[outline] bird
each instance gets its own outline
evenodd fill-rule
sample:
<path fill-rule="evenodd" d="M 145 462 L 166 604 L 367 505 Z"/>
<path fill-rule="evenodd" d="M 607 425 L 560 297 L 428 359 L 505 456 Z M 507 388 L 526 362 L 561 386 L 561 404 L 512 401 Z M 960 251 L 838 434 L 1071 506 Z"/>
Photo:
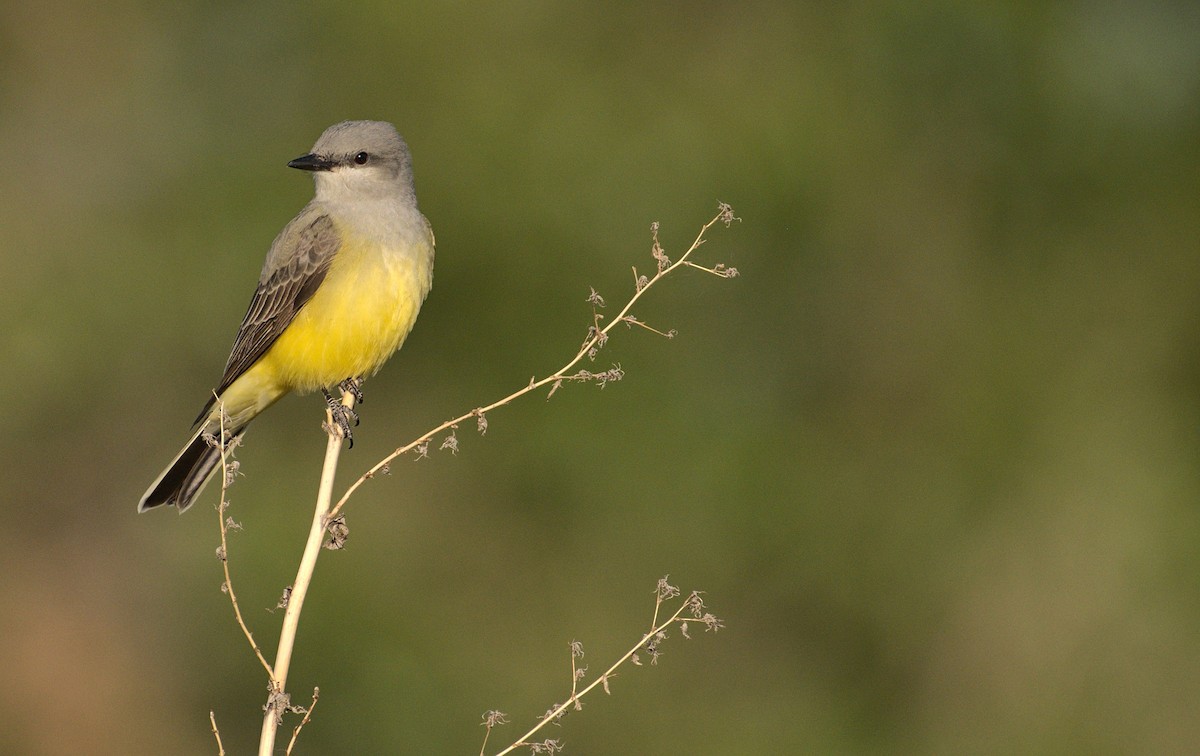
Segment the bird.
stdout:
<path fill-rule="evenodd" d="M 361 382 L 375 373 L 403 345 L 432 286 L 435 241 L 431 225 L 417 206 L 409 147 L 393 125 L 382 121 L 343 121 L 324 130 L 310 152 L 287 163 L 289 167 L 313 173 L 315 197 L 283 228 L 270 247 L 248 310 L 238 330 L 222 378 L 195 421 L 190 439 L 139 500 L 138 513 L 169 504 L 183 512 L 191 506 L 218 468 L 224 449 L 242 436 L 250 422 L 286 394 L 322 391 L 343 436 L 353 443 L 349 423 L 358 416 L 328 393 L 334 386 L 350 392 L 361 402 Z"/>

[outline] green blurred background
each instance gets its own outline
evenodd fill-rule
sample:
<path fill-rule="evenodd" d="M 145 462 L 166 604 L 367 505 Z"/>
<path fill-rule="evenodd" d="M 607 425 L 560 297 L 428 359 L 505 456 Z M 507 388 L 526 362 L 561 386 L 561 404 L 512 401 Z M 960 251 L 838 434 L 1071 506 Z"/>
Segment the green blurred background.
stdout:
<path fill-rule="evenodd" d="M 393 120 L 412 145 L 420 203 L 438 234 L 437 283 L 406 349 L 369 386 L 355 448 L 343 456 L 339 489 L 394 446 L 554 369 L 573 353 L 589 322 L 589 286 L 617 305 L 630 293 L 632 264 L 648 271 L 651 220 L 676 256 L 724 200 L 744 222 L 715 230 L 698 259 L 738 266 L 743 277 L 725 282 L 692 270 L 662 283 L 634 313 L 677 339 L 621 331 L 598 360 L 628 373 L 604 390 L 578 385 L 492 413 L 486 438 L 462 428 L 460 454 L 401 461 L 349 505 L 349 548 L 322 556 L 304 617 L 289 687 L 298 699 L 319 684 L 323 697 L 298 753 L 478 753 L 483 711 L 501 708 L 514 720 L 491 741 L 503 746 L 569 690 L 568 641 L 583 642 L 592 671 L 619 655 L 648 623 L 657 577 L 704 591 L 727 630 L 669 642 L 659 667 L 630 668 L 553 733 L 573 753 L 1188 752 L 1200 742 L 1200 14 L 1196 3 L 434 3 L 118 3 L 0 4 L 0 229 L 0 360 L 11 378 L 0 408 L 0 476 L 9 531 L 0 578 L 1 751 L 12 753 L 215 753 L 207 712 L 214 710 L 230 753 L 247 753 L 256 741 L 266 684 L 221 595 L 213 490 L 187 515 L 133 513 L 138 496 L 177 449 L 220 371 L 272 237 L 312 194 L 308 177 L 284 168 L 332 122 L 352 117 Z M 266 613 L 292 578 L 309 521 L 323 444 L 319 398 L 288 398 L 253 426 L 230 497 L 244 530 L 230 544 L 235 585 L 258 638 L 273 656 L 280 615 Z"/>

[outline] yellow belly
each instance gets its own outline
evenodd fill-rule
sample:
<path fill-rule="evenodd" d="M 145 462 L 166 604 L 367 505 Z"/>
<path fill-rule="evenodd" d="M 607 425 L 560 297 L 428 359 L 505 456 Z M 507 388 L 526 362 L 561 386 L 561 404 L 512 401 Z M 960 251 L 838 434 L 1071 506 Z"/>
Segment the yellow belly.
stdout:
<path fill-rule="evenodd" d="M 432 246 L 414 250 L 381 250 L 378 246 L 347 239 L 319 288 L 262 358 L 224 392 L 222 399 L 230 415 L 256 415 L 289 391 L 302 393 L 333 386 L 347 378 L 372 376 L 402 344 L 411 330 L 428 289 L 431 276 Z"/>
<path fill-rule="evenodd" d="M 371 246 L 350 242 L 342 249 L 318 290 L 260 361 L 289 390 L 304 392 L 333 385 L 347 378 L 373 375 L 402 344 L 412 328 L 427 289 L 428 265 L 422 264 L 429 254 L 383 252 Z"/>

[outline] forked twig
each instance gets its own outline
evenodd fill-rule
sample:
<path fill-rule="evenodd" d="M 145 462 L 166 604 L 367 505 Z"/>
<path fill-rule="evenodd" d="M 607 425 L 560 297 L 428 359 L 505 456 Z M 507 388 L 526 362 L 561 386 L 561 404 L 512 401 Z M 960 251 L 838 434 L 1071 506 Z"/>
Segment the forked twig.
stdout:
<path fill-rule="evenodd" d="M 603 328 L 598 327 L 599 318 L 594 316 L 589 335 L 575 356 L 555 372 L 539 380 L 531 379 L 529 384 L 490 404 L 476 408 L 437 426 L 410 443 L 392 451 L 351 484 L 329 513 L 330 517 L 336 516 L 356 491 L 367 481 L 387 469 L 390 463 L 398 457 L 413 450 L 424 451 L 434 437 L 474 417 L 480 420 L 480 428 L 486 428 L 485 415 L 492 410 L 506 405 L 518 398 L 547 385 L 551 386 L 551 395 L 566 380 L 597 380 L 615 379 L 621 376 L 619 367 L 599 375 L 585 371 L 572 375 L 568 373 L 586 357 L 594 357 L 597 349 L 607 341 L 609 333 L 617 324 L 627 322 L 650 328 L 629 315 L 632 308 L 648 290 L 663 278 L 681 267 L 693 267 L 723 278 L 730 278 L 739 275 L 737 269 L 720 264 L 710 268 L 693 263 L 688 259 L 705 241 L 704 236 L 711 227 L 721 222 L 728 226 L 736 219 L 730 206 L 719 202 L 719 212 L 703 226 L 690 246 L 677 261 L 670 262 L 658 242 L 658 223 L 651 224 L 654 243 L 652 253 L 657 264 L 657 274 L 648 279 L 634 271 L 635 291 L 617 315 Z M 593 289 L 589 302 L 602 305 L 603 301 Z"/>
<path fill-rule="evenodd" d="M 700 591 L 693 591 L 667 619 L 659 622 L 659 614 L 664 602 L 678 597 L 681 592 L 664 577 L 657 583 L 654 613 L 649 631 L 622 656 L 582 690 L 578 690 L 578 683 L 587 670 L 577 668 L 576 659 L 583 656 L 582 646 L 576 640 L 570 644 L 571 654 L 572 684 L 571 694 L 564 702 L 550 708 L 533 727 L 510 745 L 495 755 L 502 756 L 522 747 L 529 747 L 535 752 L 552 752 L 561 747 L 556 741 L 530 742 L 530 738 L 549 724 L 558 720 L 570 710 L 582 710 L 581 699 L 598 686 L 602 686 L 606 693 L 610 693 L 609 682 L 618 668 L 628 661 L 641 666 L 639 652 L 644 651 L 650 655 L 651 664 L 656 664 L 660 654 L 659 646 L 666 638 L 666 629 L 677 622 L 680 626 L 682 635 L 688 637 L 688 622 L 693 620 L 705 625 L 706 630 L 715 632 L 724 627 L 723 621 L 706 611 Z M 495 725 L 505 723 L 503 713 L 490 712 L 484 717 L 489 733 Z M 684 617 L 686 611 L 690 616 Z"/>

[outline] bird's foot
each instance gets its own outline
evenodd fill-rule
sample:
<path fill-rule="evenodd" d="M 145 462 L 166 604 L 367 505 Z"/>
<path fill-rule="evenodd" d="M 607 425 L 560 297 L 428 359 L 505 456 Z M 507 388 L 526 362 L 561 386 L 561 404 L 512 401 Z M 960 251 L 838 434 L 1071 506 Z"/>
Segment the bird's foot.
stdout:
<path fill-rule="evenodd" d="M 362 404 L 364 400 L 364 394 L 362 388 L 364 380 L 361 376 L 357 378 L 348 378 L 338 384 L 338 388 L 344 392 L 352 394 L 354 396 L 356 404 Z"/>
<path fill-rule="evenodd" d="M 339 400 L 334 398 L 326 389 L 322 389 L 334 424 L 341 436 L 349 442 L 349 448 L 353 448 L 353 438 L 351 420 L 354 426 L 358 426 L 360 419 L 354 410 L 346 406 Z"/>

